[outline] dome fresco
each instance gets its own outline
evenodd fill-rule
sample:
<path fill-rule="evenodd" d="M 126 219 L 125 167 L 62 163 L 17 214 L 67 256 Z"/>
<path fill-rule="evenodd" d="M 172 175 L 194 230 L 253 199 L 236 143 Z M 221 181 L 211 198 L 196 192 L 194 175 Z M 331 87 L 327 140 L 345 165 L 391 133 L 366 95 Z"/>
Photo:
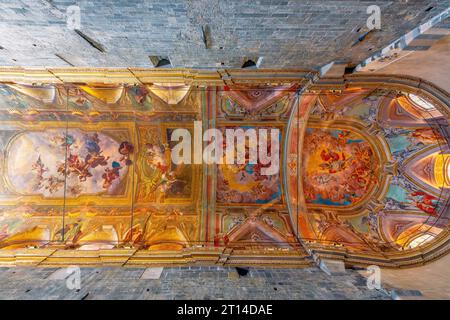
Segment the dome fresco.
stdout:
<path fill-rule="evenodd" d="M 214 85 L 199 86 L 162 82 L 146 85 L 118 84 L 50 84 L 46 85 L 0 84 L 0 251 L 30 248 L 87 251 L 105 250 L 110 251 L 138 249 L 140 255 L 167 254 L 168 261 L 174 260 L 175 252 L 207 251 L 211 254 L 231 250 L 256 259 L 267 252 L 306 257 L 312 252 L 331 255 L 345 253 L 367 260 L 403 256 L 414 261 L 414 252 L 423 253 L 438 247 L 448 239 L 450 182 L 449 107 L 432 93 L 405 85 L 382 84 L 353 84 L 344 89 L 323 88 L 303 90 L 303 83 Z M 198 122 L 203 132 L 212 128 L 223 134 L 228 129 L 279 131 L 279 149 L 270 143 L 266 145 L 268 152 L 274 151 L 280 167 L 276 173 L 268 175 L 261 174 L 268 163 L 250 163 L 251 138 L 243 144 L 245 163 L 174 163 L 172 134 L 179 128 L 186 129 L 195 138 Z"/>

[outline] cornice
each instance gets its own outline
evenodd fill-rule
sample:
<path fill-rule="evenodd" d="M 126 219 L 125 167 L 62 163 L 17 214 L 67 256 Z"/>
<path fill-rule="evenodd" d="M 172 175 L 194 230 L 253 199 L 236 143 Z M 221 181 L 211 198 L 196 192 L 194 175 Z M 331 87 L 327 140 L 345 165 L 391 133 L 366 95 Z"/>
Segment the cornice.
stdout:
<path fill-rule="evenodd" d="M 190 85 L 206 86 L 211 85 L 231 85 L 239 83 L 246 84 L 258 84 L 275 85 L 299 83 L 302 84 L 316 76 L 318 72 L 306 69 L 291 69 L 287 70 L 277 69 L 268 69 L 246 70 L 238 69 L 200 70 L 186 69 L 128 68 L 119 69 L 101 68 L 39 68 L 9 67 L 0 67 L 0 82 L 9 82 L 29 84 L 83 83 L 123 84 L 121 83 L 134 84 L 173 83 L 182 83 Z"/>

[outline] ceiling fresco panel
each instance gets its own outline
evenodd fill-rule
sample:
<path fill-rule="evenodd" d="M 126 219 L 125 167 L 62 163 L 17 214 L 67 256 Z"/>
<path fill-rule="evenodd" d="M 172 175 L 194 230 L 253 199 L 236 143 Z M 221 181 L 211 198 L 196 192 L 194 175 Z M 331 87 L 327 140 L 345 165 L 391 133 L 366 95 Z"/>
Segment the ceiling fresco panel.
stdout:
<path fill-rule="evenodd" d="M 186 129 L 191 137 L 194 137 L 194 121 L 202 121 L 202 89 L 180 84 L 159 84 L 146 87 L 151 112 L 136 115 L 136 131 L 138 143 L 136 150 L 136 181 L 133 212 L 132 244 L 143 249 L 153 251 L 181 250 L 196 245 L 199 241 L 202 217 L 203 213 L 201 205 L 202 197 L 202 164 L 190 163 L 181 163 L 177 164 L 172 161 L 172 150 L 180 141 L 172 141 L 172 135 L 176 129 Z M 193 161 L 193 149 L 188 151 Z"/>
<path fill-rule="evenodd" d="M 215 165 L 215 177 L 216 181 L 215 202 L 216 211 L 214 244 L 219 245 L 225 245 L 230 248 L 299 248 L 298 243 L 296 239 L 285 198 L 283 179 L 286 170 L 283 166 L 285 152 L 284 147 L 286 135 L 286 125 L 295 104 L 299 87 L 295 85 L 269 86 L 236 85 L 223 87 L 218 90 L 216 124 L 223 138 L 223 156 L 222 163 Z M 239 151 L 239 142 L 231 136 L 240 130 L 245 134 L 244 143 L 244 152 L 245 164 L 240 164 L 236 161 L 232 164 L 226 161 L 227 156 L 237 155 Z M 256 161 L 251 161 L 253 150 L 259 155 L 259 148 L 264 148 L 268 155 L 272 155 L 278 149 L 276 156 L 271 157 L 272 161 L 264 164 L 258 156 Z M 264 171 L 276 163 L 278 167 L 276 172 L 266 175 Z M 267 145 L 262 145 L 260 140 L 264 130 L 269 138 Z M 271 132 L 278 136 L 277 145 L 272 145 Z"/>
<path fill-rule="evenodd" d="M 378 182 L 377 175 L 380 165 L 372 146 L 360 135 L 350 130 L 346 130 L 317 127 L 319 128 L 309 127 L 306 131 L 305 141 L 303 148 L 303 185 L 306 202 L 311 205 L 342 206 L 353 206 L 371 194 L 371 190 Z"/>
<path fill-rule="evenodd" d="M 269 136 L 273 130 L 277 130 L 279 141 L 282 141 L 284 135 L 283 128 L 276 125 L 268 126 L 251 125 L 243 126 L 228 126 L 219 128 L 226 138 L 226 129 L 235 131 L 240 129 L 244 132 L 250 130 L 254 130 L 256 139 L 246 139 L 247 146 L 245 152 L 246 164 L 226 164 L 225 158 L 222 164 L 217 165 L 218 176 L 217 185 L 217 202 L 223 204 L 229 204 L 236 203 L 252 205 L 260 205 L 270 203 L 275 204 L 279 204 L 283 203 L 281 178 L 282 174 L 281 170 L 277 170 L 276 174 L 266 175 L 262 174 L 262 169 L 275 165 L 279 167 L 282 162 L 282 150 L 278 147 L 279 151 L 276 157 L 280 163 L 277 164 L 262 164 L 260 160 L 255 164 L 249 163 L 250 144 L 254 144 L 255 148 L 261 145 L 258 139 L 262 139 L 260 135 L 261 130 L 266 130 Z M 270 155 L 272 147 L 269 141 L 266 149 Z M 236 155 L 237 141 L 234 144 L 235 150 L 230 151 Z M 224 153 L 227 152 L 227 145 L 225 140 L 224 145 Z"/>
<path fill-rule="evenodd" d="M 68 112 L 70 116 L 67 133 L 67 156 L 66 167 L 62 169 L 66 171 L 64 227 L 62 231 L 66 248 L 81 250 L 88 250 L 109 249 L 121 247 L 127 244 L 127 235 L 131 229 L 133 197 L 134 193 L 135 158 L 134 150 L 136 145 L 135 120 L 134 109 L 131 102 L 127 101 L 127 87 L 123 85 L 67 85 L 67 92 Z"/>
<path fill-rule="evenodd" d="M 56 85 L 32 86 L 17 84 L 0 84 L 0 146 L 1 150 L 0 217 L 0 249 L 18 249 L 30 247 L 43 247 L 53 244 L 59 244 L 64 240 L 59 232 L 62 226 L 64 210 L 64 187 L 66 179 L 65 172 L 57 169 L 65 166 L 66 153 L 65 140 L 67 129 L 67 107 L 65 99 L 66 88 Z"/>

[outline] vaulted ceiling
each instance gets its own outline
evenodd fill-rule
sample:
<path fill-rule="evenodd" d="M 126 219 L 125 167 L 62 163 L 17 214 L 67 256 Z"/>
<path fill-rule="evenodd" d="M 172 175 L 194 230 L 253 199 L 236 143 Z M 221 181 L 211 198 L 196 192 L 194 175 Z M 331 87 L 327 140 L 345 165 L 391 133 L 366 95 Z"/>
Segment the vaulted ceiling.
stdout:
<path fill-rule="evenodd" d="M 244 250 L 246 258 L 256 254 L 250 250 L 325 251 L 330 255 L 344 252 L 369 259 L 392 259 L 392 255 L 410 256 L 411 262 L 424 252 L 447 248 L 442 242 L 448 240 L 450 179 L 450 156 L 448 128 L 448 99 L 431 91 L 402 84 L 385 83 L 377 78 L 350 78 L 346 88 L 306 86 L 304 81 L 270 85 L 259 83 L 196 86 L 186 83 L 151 82 L 139 85 L 123 84 L 68 83 L 33 85 L 18 83 L 3 83 L 0 87 L 0 145 L 2 158 L 0 194 L 0 249 L 5 251 L 31 247 L 81 251 L 135 249 L 146 252 L 180 252 L 194 248 Z M 215 128 L 223 133 L 228 129 L 279 130 L 281 140 L 279 153 L 281 168 L 274 175 L 260 174 L 267 164 L 176 164 L 170 160 L 174 143 L 170 137 L 176 128 L 186 128 L 194 137 L 196 125 L 194 121 L 201 121 L 202 129 Z"/>
<path fill-rule="evenodd" d="M 447 114 L 441 112 L 432 100 L 418 96 L 414 93 L 384 88 L 351 88 L 338 93 L 324 91 L 306 100 L 303 107 L 309 109 L 301 156 L 298 160 L 291 156 L 292 162 L 300 162 L 303 194 L 298 200 L 296 189 L 291 203 L 298 208 L 297 202 L 304 200 L 304 208 L 298 217 L 299 236 L 311 242 L 319 241 L 324 244 L 344 246 L 356 251 L 378 252 L 401 251 L 415 248 L 438 237 L 440 233 L 447 230 L 450 216 L 447 204 L 449 196 L 448 182 L 449 174 L 445 164 L 449 156 L 448 133 L 437 124 L 440 118 L 446 127 Z"/>

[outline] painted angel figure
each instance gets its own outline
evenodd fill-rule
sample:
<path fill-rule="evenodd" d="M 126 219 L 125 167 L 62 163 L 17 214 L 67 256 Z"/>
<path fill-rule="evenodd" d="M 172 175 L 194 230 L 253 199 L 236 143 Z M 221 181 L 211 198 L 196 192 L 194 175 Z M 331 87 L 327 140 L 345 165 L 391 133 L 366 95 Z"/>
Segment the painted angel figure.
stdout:
<path fill-rule="evenodd" d="M 88 152 L 88 154 L 85 158 L 85 162 L 88 166 L 92 168 L 96 168 L 98 166 L 106 166 L 110 157 L 108 156 L 101 155 L 102 151 L 100 145 L 99 146 L 100 140 L 97 133 L 95 133 L 91 136 L 87 136 L 86 143 L 86 148 Z"/>
<path fill-rule="evenodd" d="M 134 151 L 134 147 L 131 143 L 127 141 L 123 141 L 120 145 L 118 150 L 119 152 L 122 156 L 120 159 L 121 162 L 123 162 L 128 166 L 132 164 L 132 159 L 131 161 L 130 156 Z"/>
<path fill-rule="evenodd" d="M 122 169 L 119 162 L 113 161 L 112 166 L 111 168 L 106 168 L 104 173 L 103 173 L 102 177 L 104 181 L 103 186 L 104 189 L 108 189 L 112 184 L 114 180 L 120 177 L 120 169 Z"/>
<path fill-rule="evenodd" d="M 321 154 L 320 155 L 323 161 L 320 165 L 319 165 L 321 169 L 330 171 L 328 172 L 331 173 L 336 173 L 344 170 L 345 169 L 347 164 L 345 154 L 343 153 L 339 154 L 335 152 L 328 150 L 322 150 Z"/>
<path fill-rule="evenodd" d="M 417 208 L 418 208 L 422 211 L 431 215 L 435 217 L 439 216 L 438 215 L 437 209 L 439 204 L 439 199 L 436 197 L 428 194 L 422 191 L 416 191 L 412 193 L 411 192 L 411 197 L 410 197 L 414 202 Z"/>
<path fill-rule="evenodd" d="M 163 145 L 157 145 L 149 143 L 148 143 L 144 146 L 146 146 L 146 150 L 147 162 L 150 166 L 159 170 L 163 173 L 167 173 L 168 169 L 169 169 L 165 158 L 165 149 Z"/>
<path fill-rule="evenodd" d="M 45 181 L 44 175 L 47 171 L 48 173 L 48 168 L 46 168 L 42 160 L 40 154 L 36 162 L 32 164 L 31 170 L 35 172 L 36 174 L 36 178 L 35 189 L 39 189 L 43 186 L 43 182 Z"/>

